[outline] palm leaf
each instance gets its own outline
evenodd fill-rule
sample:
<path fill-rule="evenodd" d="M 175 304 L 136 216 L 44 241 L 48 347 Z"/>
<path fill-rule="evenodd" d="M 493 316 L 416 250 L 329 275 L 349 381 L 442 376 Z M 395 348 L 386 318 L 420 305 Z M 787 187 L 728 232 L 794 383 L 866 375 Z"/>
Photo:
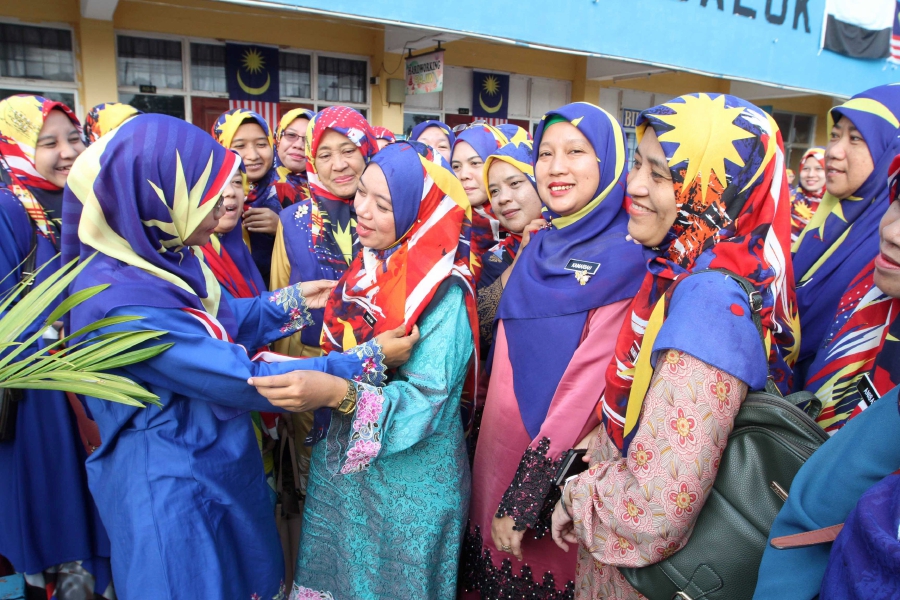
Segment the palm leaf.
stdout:
<path fill-rule="evenodd" d="M 100 334 L 89 340 L 83 340 L 83 336 L 104 328 L 141 319 L 136 316 L 109 317 L 90 324 L 43 349 L 27 353 L 47 328 L 78 305 L 106 289 L 106 284 L 84 289 L 64 299 L 41 320 L 41 315 L 46 312 L 93 257 L 79 263 L 74 260 L 50 275 L 27 294 L 27 301 L 21 297 L 29 284 L 20 282 L 0 299 L 0 382 L 0 388 L 42 389 L 72 392 L 137 407 L 144 407 L 148 404 L 160 405 L 158 397 L 126 377 L 105 372 L 152 358 L 169 348 L 172 344 L 148 344 L 168 332 L 154 330 L 116 331 Z M 16 340 L 36 325 L 36 331 L 20 342 Z M 47 267 L 48 263 L 40 267 L 37 273 Z"/>

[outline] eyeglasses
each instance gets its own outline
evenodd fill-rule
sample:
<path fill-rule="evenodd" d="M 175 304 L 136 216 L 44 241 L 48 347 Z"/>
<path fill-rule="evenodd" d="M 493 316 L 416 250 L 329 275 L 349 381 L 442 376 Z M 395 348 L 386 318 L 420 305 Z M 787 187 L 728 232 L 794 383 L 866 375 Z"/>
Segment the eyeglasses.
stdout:
<path fill-rule="evenodd" d="M 224 203 L 225 199 L 224 195 L 221 195 L 213 208 L 212 212 L 217 215 L 221 215 L 221 214 L 224 209 Z"/>
<path fill-rule="evenodd" d="M 296 133 L 292 131 L 285 131 L 281 137 L 282 140 L 286 140 L 292 145 L 301 139 L 301 136 Z"/>
<path fill-rule="evenodd" d="M 466 130 L 473 127 L 486 125 L 488 123 L 483 120 L 477 120 L 470 123 L 461 124 L 456 126 L 452 128 L 452 132 L 455 134 Z"/>

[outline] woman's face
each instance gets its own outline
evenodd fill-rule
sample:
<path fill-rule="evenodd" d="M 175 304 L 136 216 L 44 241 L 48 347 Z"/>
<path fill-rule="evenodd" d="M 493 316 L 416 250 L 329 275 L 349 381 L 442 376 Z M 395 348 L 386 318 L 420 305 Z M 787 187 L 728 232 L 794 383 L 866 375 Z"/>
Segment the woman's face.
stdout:
<path fill-rule="evenodd" d="M 378 250 L 387 248 L 396 242 L 397 236 L 390 192 L 385 176 L 379 165 L 373 163 L 365 171 L 360 180 L 354 201 L 354 205 L 357 215 L 357 232 L 360 242 L 364 247 Z"/>
<path fill-rule="evenodd" d="M 674 224 L 678 211 L 673 181 L 665 154 L 652 127 L 647 127 L 636 151 L 634 165 L 627 177 L 627 211 L 629 215 L 628 231 L 632 238 L 645 246 L 654 247 L 662 243 L 666 235 Z"/>
<path fill-rule="evenodd" d="M 490 166 L 488 176 L 488 188 L 492 210 L 503 227 L 514 234 L 521 234 L 529 223 L 541 217 L 541 202 L 537 192 L 524 173 L 514 166 L 502 160 L 494 160 Z"/>
<path fill-rule="evenodd" d="M 433 147 L 448 163 L 451 162 L 451 146 L 448 136 L 438 127 L 432 126 L 425 129 L 419 136 L 417 141 Z"/>
<path fill-rule="evenodd" d="M 277 151 L 282 164 L 294 173 L 301 173 L 305 172 L 307 160 L 305 150 L 306 134 L 309 122 L 307 118 L 299 117 L 286 127 L 278 143 Z"/>
<path fill-rule="evenodd" d="M 541 140 L 535 165 L 535 173 L 540 200 L 554 212 L 562 216 L 568 216 L 577 212 L 593 200 L 600 182 L 600 173 L 597 156 L 592 146 L 585 136 L 569 122 L 559 122 L 546 129 Z"/>
<path fill-rule="evenodd" d="M 483 160 L 469 143 L 462 141 L 455 143 L 452 153 L 451 167 L 460 181 L 473 208 L 481 207 L 488 200 L 483 178 Z"/>
<path fill-rule="evenodd" d="M 206 216 L 192 233 L 183 240 L 184 246 L 202 246 L 208 243 L 212 234 L 216 231 L 219 220 L 224 213 L 224 206 L 225 200 L 224 194 L 217 199 L 213 208 Z"/>
<path fill-rule="evenodd" d="M 890 205 L 880 223 L 879 231 L 880 245 L 880 253 L 875 259 L 874 282 L 880 290 L 895 298 L 900 298 L 900 201 L 894 200 Z"/>
<path fill-rule="evenodd" d="M 230 148 L 238 152 L 242 159 L 248 178 L 251 182 L 256 182 L 263 178 L 273 166 L 274 152 L 269 140 L 261 126 L 253 121 L 239 126 L 232 140 Z"/>
<path fill-rule="evenodd" d="M 35 149 L 34 161 L 36 171 L 48 181 L 58 187 L 64 187 L 71 168 L 75 160 L 85 149 L 81 136 L 73 123 L 62 111 L 53 109 L 47 117 L 39 133 Z"/>
<path fill-rule="evenodd" d="M 806 159 L 801 167 L 800 176 L 800 181 L 802 188 L 812 193 L 817 193 L 824 187 L 826 182 L 825 173 L 825 169 L 815 157 L 811 156 Z"/>
<path fill-rule="evenodd" d="M 223 205 L 223 210 L 222 215 L 215 230 L 216 233 L 221 234 L 227 233 L 234 229 L 241 215 L 241 211 L 244 201 L 244 193 L 241 173 L 237 172 L 226 187 L 222 195 Z"/>
<path fill-rule="evenodd" d="M 361 151 L 348 137 L 333 129 L 327 129 L 323 135 L 316 151 L 315 161 L 316 169 L 320 182 L 333 194 L 341 198 L 352 198 L 357 190 L 361 176 L 366 167 L 365 159 Z"/>
<path fill-rule="evenodd" d="M 845 199 L 851 196 L 859 189 L 874 170 L 874 164 L 867 145 L 860 132 L 850 120 L 842 116 L 832 129 L 829 142 L 826 148 L 825 161 L 826 190 L 831 194 L 839 199 Z"/>

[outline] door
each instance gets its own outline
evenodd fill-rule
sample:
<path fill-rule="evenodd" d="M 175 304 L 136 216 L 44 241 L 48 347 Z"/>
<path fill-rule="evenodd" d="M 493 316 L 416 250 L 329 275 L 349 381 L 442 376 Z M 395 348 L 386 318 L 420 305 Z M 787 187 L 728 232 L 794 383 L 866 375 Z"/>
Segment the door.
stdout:
<path fill-rule="evenodd" d="M 214 125 L 218 118 L 225 112 L 229 110 L 229 100 L 221 98 L 191 97 L 192 119 L 193 124 L 210 133 Z"/>

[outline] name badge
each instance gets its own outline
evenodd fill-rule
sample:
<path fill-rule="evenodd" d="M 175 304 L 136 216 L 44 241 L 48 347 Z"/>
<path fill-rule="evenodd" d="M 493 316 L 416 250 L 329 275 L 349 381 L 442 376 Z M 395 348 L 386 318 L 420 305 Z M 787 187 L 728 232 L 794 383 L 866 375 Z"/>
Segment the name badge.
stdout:
<path fill-rule="evenodd" d="M 581 285 L 585 285 L 589 281 L 591 277 L 597 273 L 600 267 L 600 264 L 595 262 L 576 259 L 569 259 L 569 260 L 565 268 L 566 270 L 573 271 L 576 279 Z"/>
<path fill-rule="evenodd" d="M 366 322 L 370 327 L 374 328 L 374 327 L 376 323 L 376 319 L 371 313 L 367 312 L 365 312 L 363 316 L 363 317 Z"/>
<path fill-rule="evenodd" d="M 861 397 L 867 406 L 871 406 L 880 396 L 867 373 L 858 380 L 856 387 Z"/>

